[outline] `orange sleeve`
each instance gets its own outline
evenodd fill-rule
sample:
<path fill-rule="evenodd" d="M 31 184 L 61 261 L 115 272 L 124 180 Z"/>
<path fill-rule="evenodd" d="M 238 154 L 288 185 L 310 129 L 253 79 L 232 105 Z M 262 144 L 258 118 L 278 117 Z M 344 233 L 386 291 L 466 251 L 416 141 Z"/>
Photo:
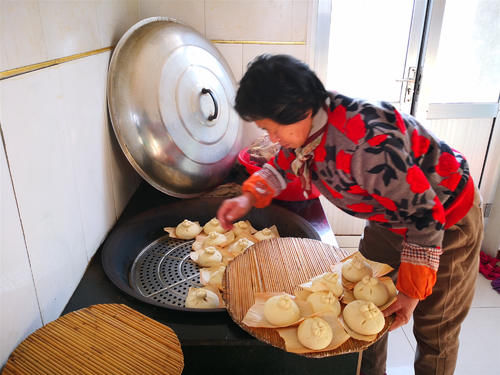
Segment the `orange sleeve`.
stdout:
<path fill-rule="evenodd" d="M 272 199 L 275 194 L 275 191 L 270 185 L 265 178 L 264 178 L 257 173 L 253 173 L 242 185 L 242 192 L 250 192 L 256 199 L 254 206 L 257 208 L 262 208 L 267 206 L 271 203 Z"/>
<path fill-rule="evenodd" d="M 436 281 L 436 271 L 425 266 L 402 262 L 399 268 L 398 277 L 396 286 L 399 291 L 413 298 L 417 298 L 422 300 L 432 293 L 432 289 Z"/>

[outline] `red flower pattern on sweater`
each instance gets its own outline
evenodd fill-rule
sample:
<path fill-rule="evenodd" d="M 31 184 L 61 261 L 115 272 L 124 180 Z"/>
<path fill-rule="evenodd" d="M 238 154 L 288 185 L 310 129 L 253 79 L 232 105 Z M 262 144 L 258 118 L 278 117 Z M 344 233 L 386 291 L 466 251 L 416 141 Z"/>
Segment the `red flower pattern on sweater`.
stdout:
<path fill-rule="evenodd" d="M 358 144 L 360 139 L 364 138 L 366 131 L 364 122 L 360 114 L 358 114 L 352 118 L 347 121 L 346 130 L 346 135 L 350 140 L 356 144 Z"/>
<path fill-rule="evenodd" d="M 348 174 L 352 173 L 351 172 L 351 165 L 352 155 L 347 153 L 343 150 L 342 150 L 337 154 L 336 158 L 337 168 Z"/>
<path fill-rule="evenodd" d="M 426 153 L 430 145 L 430 140 L 425 137 L 418 134 L 418 130 L 414 129 L 411 136 L 412 150 L 415 158 L 418 159 L 418 158 Z"/>
<path fill-rule="evenodd" d="M 436 166 L 436 171 L 439 175 L 443 177 L 448 176 L 457 171 L 460 166 L 460 165 L 456 159 L 456 157 L 450 153 L 446 152 L 445 152 L 440 155 L 438 164 Z"/>
<path fill-rule="evenodd" d="M 423 172 L 418 166 L 415 165 L 409 168 L 406 176 L 406 180 L 409 185 L 412 192 L 417 193 L 422 193 L 426 191 L 430 186 L 430 185 Z"/>

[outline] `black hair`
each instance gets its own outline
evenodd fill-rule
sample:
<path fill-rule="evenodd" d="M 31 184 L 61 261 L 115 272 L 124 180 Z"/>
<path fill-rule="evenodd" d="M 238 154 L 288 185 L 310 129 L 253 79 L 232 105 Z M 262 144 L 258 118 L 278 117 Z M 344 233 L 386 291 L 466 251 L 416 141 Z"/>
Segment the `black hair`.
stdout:
<path fill-rule="evenodd" d="M 309 110 L 314 115 L 324 103 L 328 94 L 323 85 L 314 72 L 304 63 L 289 55 L 269 55 L 265 54 L 257 57 L 249 63 L 247 71 L 241 80 L 235 99 L 235 109 L 242 118 L 247 121 L 253 121 L 267 118 L 283 125 L 295 123 L 307 117 Z"/>

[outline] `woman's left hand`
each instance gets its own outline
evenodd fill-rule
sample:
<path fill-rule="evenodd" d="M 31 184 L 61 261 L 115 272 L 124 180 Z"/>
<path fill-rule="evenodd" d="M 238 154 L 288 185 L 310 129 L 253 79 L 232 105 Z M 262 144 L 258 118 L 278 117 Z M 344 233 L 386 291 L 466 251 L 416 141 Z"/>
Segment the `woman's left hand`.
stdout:
<path fill-rule="evenodd" d="M 400 292 L 399 291 L 396 301 L 386 309 L 383 312 L 384 316 L 388 316 L 396 312 L 396 316 L 389 330 L 391 331 L 396 329 L 408 323 L 419 301 L 417 298 L 412 298 Z"/>

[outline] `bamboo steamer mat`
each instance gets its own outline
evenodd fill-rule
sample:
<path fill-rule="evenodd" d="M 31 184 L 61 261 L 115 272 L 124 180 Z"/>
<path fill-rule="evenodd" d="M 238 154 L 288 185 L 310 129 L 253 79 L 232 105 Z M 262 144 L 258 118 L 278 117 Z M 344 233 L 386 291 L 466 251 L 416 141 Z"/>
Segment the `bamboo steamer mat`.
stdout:
<path fill-rule="evenodd" d="M 179 341 L 172 329 L 149 318 L 124 305 L 118 304 L 101 304 L 75 311 L 61 317 L 36 331 L 25 339 L 10 356 L 3 370 L 3 375 L 20 374 L 132 374 L 181 374 L 184 366 L 184 359 Z"/>
<path fill-rule="evenodd" d="M 224 275 L 224 288 L 223 295 L 229 315 L 240 327 L 258 339 L 273 346 L 286 350 L 283 340 L 275 329 L 249 327 L 242 323 L 243 318 L 248 310 L 254 303 L 254 292 L 284 292 L 292 294 L 298 285 L 306 282 L 314 276 L 327 272 L 331 272 L 331 266 L 340 262 L 350 254 L 345 251 L 316 240 L 301 238 L 277 238 L 256 243 L 235 259 L 229 264 Z M 335 350 L 301 354 L 307 357 L 319 358 L 361 351 L 365 349 L 382 336 L 388 329 L 392 321 L 391 317 L 386 319 L 385 327 L 377 336 L 376 340 L 372 342 L 367 342 L 351 338 Z"/>

